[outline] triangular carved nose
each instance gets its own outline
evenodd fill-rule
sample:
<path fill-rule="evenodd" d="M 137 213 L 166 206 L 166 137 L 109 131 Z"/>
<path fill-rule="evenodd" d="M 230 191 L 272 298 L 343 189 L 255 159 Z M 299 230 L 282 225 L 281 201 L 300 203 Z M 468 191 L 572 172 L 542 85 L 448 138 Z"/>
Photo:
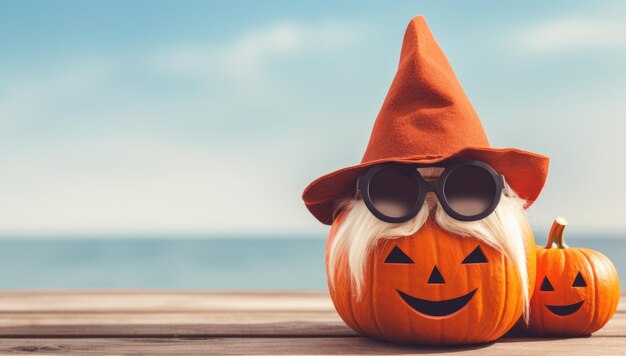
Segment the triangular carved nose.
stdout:
<path fill-rule="evenodd" d="M 434 266 L 434 267 L 427 282 L 427 284 L 444 284 L 445 282 L 443 277 L 437 267 L 438 266 Z"/>

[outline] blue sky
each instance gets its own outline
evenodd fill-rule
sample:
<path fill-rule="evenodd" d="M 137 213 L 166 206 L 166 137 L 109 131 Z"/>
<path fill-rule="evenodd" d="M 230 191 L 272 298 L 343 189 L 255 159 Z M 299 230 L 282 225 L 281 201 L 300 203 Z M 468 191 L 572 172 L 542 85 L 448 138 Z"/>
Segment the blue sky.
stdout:
<path fill-rule="evenodd" d="M 0 9 L 0 234 L 126 233 L 205 233 L 322 234 L 327 230 L 308 214 L 300 199 L 301 190 L 317 176 L 360 161 L 370 130 L 396 69 L 404 29 L 413 15 L 424 14 L 482 119 L 493 146 L 518 147 L 552 157 L 548 186 L 529 214 L 536 230 L 546 230 L 557 214 L 569 218 L 572 232 L 618 232 L 626 230 L 626 200 L 623 133 L 626 128 L 626 4 L 614 1 L 497 2 L 493 1 L 331 2 L 311 2 L 101 1 L 2 1 Z"/>

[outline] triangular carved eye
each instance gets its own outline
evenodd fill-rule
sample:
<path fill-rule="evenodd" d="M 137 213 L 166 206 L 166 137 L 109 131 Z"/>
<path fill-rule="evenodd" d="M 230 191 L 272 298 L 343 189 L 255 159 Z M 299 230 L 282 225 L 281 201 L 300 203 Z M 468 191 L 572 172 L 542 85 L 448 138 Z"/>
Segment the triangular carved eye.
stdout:
<path fill-rule="evenodd" d="M 404 253 L 399 247 L 395 246 L 394 247 L 392 251 L 391 251 L 384 262 L 385 263 L 411 264 L 414 263 L 411 258 Z"/>
<path fill-rule="evenodd" d="M 554 291 L 554 289 L 547 276 L 545 276 L 540 288 L 541 291 Z"/>
<path fill-rule="evenodd" d="M 487 263 L 488 261 L 479 245 L 462 261 L 462 264 L 470 264 L 483 263 Z"/>
<path fill-rule="evenodd" d="M 580 272 L 579 271 L 572 285 L 572 287 L 585 287 L 587 286 L 585 281 L 582 276 Z"/>

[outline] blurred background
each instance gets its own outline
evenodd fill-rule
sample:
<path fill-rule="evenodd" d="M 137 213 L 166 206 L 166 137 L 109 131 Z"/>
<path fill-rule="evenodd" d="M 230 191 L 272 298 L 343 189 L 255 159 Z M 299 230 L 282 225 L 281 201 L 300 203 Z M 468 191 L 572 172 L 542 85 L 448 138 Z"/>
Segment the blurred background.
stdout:
<path fill-rule="evenodd" d="M 0 284 L 1 289 L 85 288 L 285 289 L 325 290 L 324 245 L 327 228 L 309 215 L 300 198 L 303 188 L 319 175 L 360 162 L 373 122 L 395 73 L 405 26 L 414 15 L 424 14 L 481 118 L 493 146 L 521 148 L 551 156 L 551 170 L 545 190 L 529 212 L 538 244 L 544 244 L 553 217 L 562 215 L 571 222 L 566 232 L 570 246 L 589 246 L 608 255 L 626 277 L 626 169 L 623 156 L 626 152 L 626 3 L 618 1 L 507 1 L 400 1 L 394 2 L 334 1 L 226 1 L 4 1 L 0 2 Z"/>

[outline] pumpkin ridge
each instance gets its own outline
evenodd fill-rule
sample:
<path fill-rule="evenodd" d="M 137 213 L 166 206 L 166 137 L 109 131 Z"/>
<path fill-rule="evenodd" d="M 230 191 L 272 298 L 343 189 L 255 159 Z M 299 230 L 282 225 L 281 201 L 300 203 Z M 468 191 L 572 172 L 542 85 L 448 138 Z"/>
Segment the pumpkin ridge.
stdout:
<path fill-rule="evenodd" d="M 615 287 L 610 290 L 611 294 L 607 298 L 611 298 L 612 302 L 610 308 L 608 308 L 605 318 L 602 323 L 605 323 L 612 318 L 617 308 L 617 304 L 619 303 L 620 295 L 620 282 L 615 267 L 610 259 L 601 253 L 597 252 L 595 255 L 605 267 L 606 269 L 610 270 L 609 276 L 611 277 L 612 283 Z M 593 250 L 589 250 L 589 253 L 593 252 Z M 603 326 L 604 325 L 600 325 L 599 328 Z"/>
<path fill-rule="evenodd" d="M 474 338 L 476 334 L 478 327 L 472 328 L 465 328 L 465 333 L 462 339 L 465 343 L 469 339 Z M 470 276 L 470 271 L 467 265 L 464 269 L 465 270 L 464 277 L 463 281 L 466 286 L 471 279 Z M 459 261 L 459 265 L 457 265 L 457 271 L 455 274 L 455 279 L 457 279 L 457 275 L 459 275 L 462 264 L 462 261 Z M 481 294 L 479 295 L 481 303 L 483 302 L 484 298 L 484 290 L 481 290 Z M 477 317 L 478 325 L 481 325 L 480 321 Z M 473 309 L 471 313 L 476 313 Z M 459 237 L 462 238 L 468 238 L 466 237 Z M 479 316 L 482 317 L 482 315 Z M 483 289 L 485 288 L 480 288 Z"/>
<path fill-rule="evenodd" d="M 592 258 L 581 249 L 571 249 L 571 251 L 575 252 L 578 257 L 584 261 L 584 265 L 586 269 L 591 270 L 590 276 L 594 279 L 590 282 L 592 283 L 587 283 L 587 288 L 593 288 L 593 303 L 590 303 L 592 310 L 592 314 L 586 326 L 582 330 L 582 334 L 589 334 L 588 330 L 593 329 L 595 323 L 598 318 L 597 311 L 597 302 L 599 299 L 599 289 L 596 284 L 598 280 L 598 276 L 596 274 L 595 264 L 592 260 Z"/>
<path fill-rule="evenodd" d="M 353 299 L 348 297 L 348 302 L 343 304 L 347 304 L 342 308 L 347 308 L 349 312 L 350 317 L 354 324 L 353 327 L 358 332 L 363 332 L 364 329 L 360 324 L 355 312 L 354 311 L 354 307 L 353 303 L 355 302 Z M 344 254 L 342 257 L 346 262 L 343 262 L 347 264 L 347 255 Z M 347 268 L 343 268 L 344 272 L 342 273 L 347 273 Z M 335 286 L 337 285 L 335 281 Z M 351 284 L 350 287 L 351 289 Z"/>
<path fill-rule="evenodd" d="M 580 249 L 580 254 L 584 256 L 586 260 L 589 265 L 592 272 L 593 280 L 594 295 L 593 314 L 591 319 L 589 325 L 583 329 L 585 334 L 589 334 L 596 330 L 609 319 L 604 316 L 602 318 L 598 315 L 597 304 L 595 303 L 598 299 L 599 288 L 597 288 L 596 283 L 598 280 L 596 269 L 596 264 L 593 260 L 592 256 L 597 258 L 596 254 L 586 249 Z M 588 287 L 591 284 L 587 283 Z"/>
<path fill-rule="evenodd" d="M 352 312 L 351 303 L 351 298 L 345 297 L 341 293 L 337 291 L 338 285 L 337 281 L 334 281 L 334 287 L 331 286 L 331 294 L 333 302 L 335 305 L 337 310 L 341 317 L 343 321 L 358 332 L 360 328 L 356 319 L 356 316 Z M 344 257 L 342 256 L 337 260 L 337 263 L 340 267 L 343 262 Z M 334 275 L 335 279 L 339 279 L 341 271 L 337 270 Z M 347 316 L 345 313 L 346 309 L 350 311 Z M 346 303 L 345 300 L 350 300 L 350 302 Z"/>
<path fill-rule="evenodd" d="M 539 289 L 539 285 L 537 284 L 538 276 L 539 271 L 543 271 L 543 267 L 542 260 L 540 257 L 543 253 L 543 249 L 536 248 L 536 279 L 534 287 L 533 296 L 530 301 L 530 310 L 528 323 L 524 322 L 520 324 L 521 326 L 521 330 L 528 330 L 531 324 L 534 324 L 533 319 L 536 313 L 535 310 L 536 310 L 535 305 L 540 297 L 538 289 Z"/>
<path fill-rule="evenodd" d="M 419 334 L 416 330 L 416 326 L 411 321 L 408 313 L 406 313 L 402 315 L 406 318 L 406 322 L 409 328 L 412 340 L 417 340 Z M 410 274 L 408 269 L 403 269 L 403 279 L 406 279 L 405 280 L 410 278 Z M 415 240 L 416 238 L 412 236 L 411 239 Z M 413 241 L 413 243 L 417 243 L 417 241 Z"/>
<path fill-rule="evenodd" d="M 500 322 L 495 323 L 494 327 L 489 335 L 489 339 L 493 339 L 495 335 L 500 334 L 503 322 L 501 323 L 506 307 L 506 303 L 501 303 L 502 307 L 500 308 L 498 316 L 496 320 L 499 320 Z M 507 265 L 506 256 L 502 255 L 499 257 L 503 259 L 504 276 L 506 276 L 508 271 L 507 270 Z M 504 283 L 504 287 L 502 289 L 502 300 L 506 300 L 507 293 L 508 283 Z"/>
<path fill-rule="evenodd" d="M 383 331 L 378 320 L 377 307 L 377 295 L 376 291 L 378 286 L 377 284 L 378 280 L 377 275 L 377 267 L 370 264 L 376 264 L 378 263 L 376 259 L 367 259 L 369 260 L 366 272 L 371 279 L 370 287 L 370 291 L 372 300 L 371 305 L 371 310 L 373 314 L 374 325 L 377 330 L 380 337 L 384 339 L 388 339 L 388 338 Z M 371 254 L 373 253 L 375 254 L 376 249 L 369 253 Z"/>
<path fill-rule="evenodd" d="M 506 314 L 503 308 L 503 315 L 508 316 L 508 319 L 504 320 L 502 318 L 498 328 L 499 335 L 502 335 L 509 331 L 514 325 L 517 320 L 521 317 L 523 318 L 524 303 L 522 298 L 513 308 L 513 312 Z M 505 271 L 504 276 L 507 276 L 506 285 L 504 289 L 505 294 L 505 298 L 516 292 L 512 288 L 512 282 L 508 279 L 509 273 L 508 274 L 509 269 L 515 269 L 515 276 L 517 280 L 521 282 L 521 277 L 519 274 L 519 270 L 513 266 L 510 266 L 509 263 L 504 263 L 504 269 Z M 523 295 L 524 290 L 523 285 L 519 282 L 519 295 Z M 503 259 L 511 259 L 506 256 L 502 256 Z M 527 265 L 528 263 L 526 256 L 524 261 Z M 525 239 L 529 238 L 525 233 L 524 237 Z M 526 272 L 528 276 L 528 267 Z M 507 305 L 504 305 L 505 309 Z"/>

